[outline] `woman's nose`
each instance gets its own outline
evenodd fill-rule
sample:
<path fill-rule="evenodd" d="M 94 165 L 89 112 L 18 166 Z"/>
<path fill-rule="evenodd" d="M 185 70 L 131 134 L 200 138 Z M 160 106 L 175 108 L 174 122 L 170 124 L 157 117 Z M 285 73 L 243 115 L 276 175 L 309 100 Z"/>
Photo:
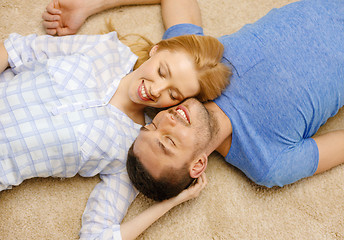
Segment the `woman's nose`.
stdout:
<path fill-rule="evenodd" d="M 157 98 L 161 96 L 162 92 L 166 90 L 168 86 L 167 87 L 167 83 L 163 83 L 161 82 L 159 83 L 155 83 L 155 84 L 151 86 L 150 90 L 150 94 L 154 97 Z"/>

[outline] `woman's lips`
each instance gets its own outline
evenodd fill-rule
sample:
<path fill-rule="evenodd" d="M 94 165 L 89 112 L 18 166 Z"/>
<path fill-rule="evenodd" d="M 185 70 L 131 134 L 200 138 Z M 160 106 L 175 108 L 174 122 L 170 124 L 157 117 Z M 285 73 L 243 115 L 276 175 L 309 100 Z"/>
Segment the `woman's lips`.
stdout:
<path fill-rule="evenodd" d="M 141 100 L 145 101 L 149 101 L 152 100 L 147 93 L 147 90 L 144 84 L 144 80 L 141 81 L 143 82 L 139 85 L 138 90 L 138 94 Z"/>

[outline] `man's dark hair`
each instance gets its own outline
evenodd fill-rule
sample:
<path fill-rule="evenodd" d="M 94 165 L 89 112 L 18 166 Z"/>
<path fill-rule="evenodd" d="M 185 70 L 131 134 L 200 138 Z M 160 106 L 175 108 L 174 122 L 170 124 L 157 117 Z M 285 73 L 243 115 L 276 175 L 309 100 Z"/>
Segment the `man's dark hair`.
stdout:
<path fill-rule="evenodd" d="M 134 186 L 141 192 L 146 196 L 156 201 L 162 201 L 173 197 L 177 195 L 186 188 L 192 183 L 194 179 L 190 177 L 187 166 L 185 166 L 179 170 L 175 169 L 166 169 L 161 175 L 160 179 L 155 179 L 147 170 L 142 164 L 138 158 L 134 153 L 133 149 L 135 141 L 130 148 L 128 152 L 127 164 L 127 169 L 129 177 Z"/>

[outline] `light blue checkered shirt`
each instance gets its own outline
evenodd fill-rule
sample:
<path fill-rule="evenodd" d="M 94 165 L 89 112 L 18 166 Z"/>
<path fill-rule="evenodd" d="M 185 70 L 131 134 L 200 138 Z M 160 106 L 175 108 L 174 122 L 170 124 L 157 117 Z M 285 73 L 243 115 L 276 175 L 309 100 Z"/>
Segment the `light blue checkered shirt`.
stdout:
<path fill-rule="evenodd" d="M 113 32 L 105 35 L 56 37 L 31 35 L 24 37 L 13 33 L 5 42 L 11 68 L 2 73 L 0 79 L 0 191 L 19 184 L 24 180 L 35 177 L 72 177 L 78 174 L 85 177 L 91 177 L 99 173 L 102 181 L 95 187 L 89 199 L 83 217 L 83 225 L 80 233 L 81 239 L 121 239 L 119 225 L 137 192 L 132 186 L 128 178 L 125 165 L 127 151 L 138 133 L 141 126 L 135 123 L 123 113 L 108 103 L 115 92 L 122 77 L 131 71 L 137 57 L 117 39 L 117 34 Z"/>

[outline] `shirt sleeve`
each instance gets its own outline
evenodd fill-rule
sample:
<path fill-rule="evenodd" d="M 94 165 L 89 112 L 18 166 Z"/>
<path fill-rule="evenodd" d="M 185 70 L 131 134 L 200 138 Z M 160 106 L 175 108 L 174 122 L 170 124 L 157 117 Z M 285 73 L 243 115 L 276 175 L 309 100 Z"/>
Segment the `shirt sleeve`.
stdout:
<path fill-rule="evenodd" d="M 270 169 L 266 177 L 257 183 L 268 187 L 279 186 L 281 187 L 285 185 L 293 183 L 299 180 L 313 175 L 317 169 L 319 160 L 319 153 L 317 145 L 313 138 L 307 138 L 294 145 L 289 147 L 278 156 L 274 164 Z"/>
<path fill-rule="evenodd" d="M 15 68 L 20 66 L 20 65 L 34 61 L 43 61 L 43 60 L 60 56 L 64 56 L 82 52 L 90 49 L 101 41 L 106 41 L 112 38 L 118 40 L 116 32 L 114 32 L 104 35 L 76 35 L 60 37 L 55 37 L 47 35 L 37 36 L 36 34 L 32 34 L 27 36 L 23 36 L 15 33 L 10 35 L 8 39 L 5 40 L 4 44 L 9 56 L 8 60 L 11 68 Z"/>
<path fill-rule="evenodd" d="M 192 24 L 186 23 L 182 23 L 184 24 L 178 24 L 171 27 L 166 30 L 163 36 L 163 39 L 166 39 L 178 36 L 185 35 L 195 34 L 196 35 L 204 35 L 202 27 Z"/>
<path fill-rule="evenodd" d="M 82 219 L 82 227 L 80 233 L 80 239 L 100 239 L 104 240 L 111 239 L 121 239 L 120 224 L 126 213 L 129 206 L 138 194 L 137 190 L 133 187 L 125 170 L 123 172 L 113 175 L 100 174 L 101 182 L 96 185 L 89 198 Z"/>

